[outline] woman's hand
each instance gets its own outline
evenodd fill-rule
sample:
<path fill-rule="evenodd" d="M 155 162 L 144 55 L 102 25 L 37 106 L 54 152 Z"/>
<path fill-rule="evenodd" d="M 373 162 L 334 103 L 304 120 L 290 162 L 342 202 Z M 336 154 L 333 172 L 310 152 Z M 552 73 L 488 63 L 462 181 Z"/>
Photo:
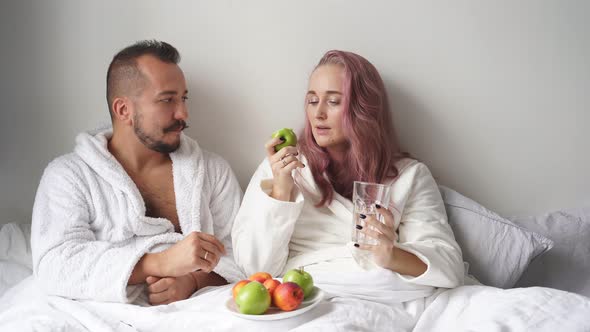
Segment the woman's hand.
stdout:
<path fill-rule="evenodd" d="M 377 212 L 383 216 L 384 224 L 371 215 L 365 218 L 365 226 L 361 230 L 365 235 L 377 240 L 378 244 L 374 245 L 366 244 L 354 244 L 360 249 L 372 251 L 375 264 L 403 275 L 407 275 L 415 277 L 419 276 L 427 270 L 427 265 L 419 258 L 414 254 L 394 246 L 397 239 L 397 234 L 395 228 L 393 214 L 386 208 L 377 205 Z"/>
<path fill-rule="evenodd" d="M 149 300 L 150 304 L 155 305 L 167 304 L 189 298 L 198 288 L 196 279 L 189 273 L 183 276 L 177 277 L 166 277 L 162 278 L 150 276 L 146 280 L 148 286 Z"/>
<path fill-rule="evenodd" d="M 383 217 L 385 223 L 383 223 L 376 219 L 374 215 L 364 217 L 365 225 L 360 231 L 368 237 L 377 240 L 377 244 L 359 244 L 359 249 L 368 250 L 372 251 L 374 260 L 376 264 L 384 268 L 391 269 L 395 264 L 395 248 L 394 244 L 397 238 L 397 235 L 395 230 L 393 214 L 387 209 L 383 207 L 379 207 L 377 210 Z"/>
<path fill-rule="evenodd" d="M 291 173 L 295 169 L 305 167 L 305 165 L 297 158 L 298 154 L 297 147 L 289 146 L 283 148 L 279 151 L 275 153 L 275 146 L 283 142 L 280 138 L 273 138 L 266 143 L 265 146 L 273 174 L 273 187 L 270 196 L 276 199 L 284 201 L 291 201 L 291 193 L 294 186 L 294 181 Z"/>

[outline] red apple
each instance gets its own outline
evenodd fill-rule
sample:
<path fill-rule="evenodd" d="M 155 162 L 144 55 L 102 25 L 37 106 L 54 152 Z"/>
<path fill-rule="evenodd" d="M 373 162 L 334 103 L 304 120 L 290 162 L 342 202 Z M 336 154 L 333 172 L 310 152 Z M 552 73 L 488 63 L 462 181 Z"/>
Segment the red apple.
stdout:
<path fill-rule="evenodd" d="M 269 273 L 265 272 L 259 272 L 252 274 L 248 279 L 251 281 L 257 281 L 261 283 L 262 284 L 268 279 L 272 279 L 272 277 Z"/>
<path fill-rule="evenodd" d="M 234 301 L 235 301 L 238 293 L 241 288 L 250 282 L 250 280 L 241 280 L 234 285 L 232 289 L 232 293 Z"/>
<path fill-rule="evenodd" d="M 303 266 L 298 269 L 294 269 L 287 271 L 283 277 L 283 282 L 293 282 L 299 285 L 303 289 L 304 293 L 304 297 L 307 298 L 312 292 L 314 288 L 314 284 L 312 276 L 308 272 L 304 271 Z"/>
<path fill-rule="evenodd" d="M 281 282 L 275 279 L 267 279 L 263 284 L 267 289 L 268 290 L 271 297 L 271 299 L 276 289 L 281 283 Z"/>
<path fill-rule="evenodd" d="M 286 282 L 277 286 L 273 294 L 273 301 L 276 306 L 280 309 L 284 311 L 291 311 L 296 309 L 300 305 L 304 298 L 304 294 L 303 290 L 300 286 L 295 283 L 291 282 Z"/>

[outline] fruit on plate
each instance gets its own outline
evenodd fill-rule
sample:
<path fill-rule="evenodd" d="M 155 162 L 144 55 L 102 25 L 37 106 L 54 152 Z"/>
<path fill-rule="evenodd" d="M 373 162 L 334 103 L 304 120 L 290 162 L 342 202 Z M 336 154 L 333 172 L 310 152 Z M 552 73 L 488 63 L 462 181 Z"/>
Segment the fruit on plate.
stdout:
<path fill-rule="evenodd" d="M 273 139 L 274 138 L 281 138 L 284 140 L 283 143 L 279 144 L 275 146 L 275 151 L 277 152 L 283 148 L 289 146 L 296 146 L 297 142 L 297 137 L 293 130 L 289 128 L 283 128 L 279 130 L 278 130 L 272 134 Z"/>
<path fill-rule="evenodd" d="M 267 279 L 263 284 L 267 289 L 268 290 L 271 297 L 271 303 L 272 301 L 273 294 L 276 289 L 281 283 L 281 282 L 275 279 Z"/>
<path fill-rule="evenodd" d="M 266 272 L 257 272 L 253 274 L 248 278 L 251 281 L 257 281 L 261 283 L 263 283 L 268 279 L 272 279 L 272 275 Z"/>
<path fill-rule="evenodd" d="M 301 287 L 297 284 L 293 282 L 285 282 L 277 286 L 273 294 L 273 303 L 280 309 L 284 311 L 290 311 L 294 310 L 299 307 L 304 298 L 304 293 Z"/>
<path fill-rule="evenodd" d="M 238 292 L 242 287 L 251 282 L 251 280 L 241 280 L 234 285 L 232 289 L 232 294 L 234 301 L 236 300 Z"/>
<path fill-rule="evenodd" d="M 303 266 L 298 269 L 292 269 L 286 272 L 283 278 L 283 283 L 289 282 L 293 282 L 299 285 L 302 289 L 304 293 L 304 297 L 306 298 L 310 295 L 313 290 L 314 286 L 313 278 L 308 272 L 304 271 Z"/>
<path fill-rule="evenodd" d="M 243 314 L 260 315 L 266 312 L 270 306 L 271 299 L 268 291 L 264 285 L 256 281 L 251 281 L 243 286 L 238 293 L 235 302 L 238 307 L 238 311 Z"/>

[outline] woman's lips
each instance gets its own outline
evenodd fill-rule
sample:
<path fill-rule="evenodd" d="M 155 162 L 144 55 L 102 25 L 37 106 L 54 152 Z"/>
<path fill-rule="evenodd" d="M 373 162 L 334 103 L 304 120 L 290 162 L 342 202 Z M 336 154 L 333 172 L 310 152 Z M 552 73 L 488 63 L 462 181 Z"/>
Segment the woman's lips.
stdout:
<path fill-rule="evenodd" d="M 328 127 L 316 127 L 316 134 L 319 135 L 328 135 L 330 130 L 330 128 Z"/>

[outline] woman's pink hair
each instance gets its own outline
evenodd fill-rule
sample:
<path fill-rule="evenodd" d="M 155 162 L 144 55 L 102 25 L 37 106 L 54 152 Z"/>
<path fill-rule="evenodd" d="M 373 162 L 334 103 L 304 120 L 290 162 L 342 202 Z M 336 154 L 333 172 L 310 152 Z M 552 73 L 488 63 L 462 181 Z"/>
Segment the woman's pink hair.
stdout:
<path fill-rule="evenodd" d="M 339 65 L 343 67 L 345 77 L 342 88 L 344 109 L 342 126 L 344 135 L 348 138 L 349 148 L 345 160 L 345 168 L 334 174 L 330 171 L 331 160 L 326 150 L 318 145 L 313 136 L 309 120 L 306 117 L 306 125 L 300 136 L 299 149 L 306 158 L 308 166 L 322 193 L 322 199 L 316 206 L 320 207 L 332 201 L 334 189 L 343 196 L 352 199 L 353 181 L 360 181 L 380 183 L 398 176 L 398 170 L 395 165 L 397 161 L 410 156 L 401 151 L 397 139 L 390 114 L 386 90 L 380 75 L 374 66 L 364 58 L 351 52 L 333 50 L 327 52 L 321 59 L 316 68 L 325 65 Z"/>

